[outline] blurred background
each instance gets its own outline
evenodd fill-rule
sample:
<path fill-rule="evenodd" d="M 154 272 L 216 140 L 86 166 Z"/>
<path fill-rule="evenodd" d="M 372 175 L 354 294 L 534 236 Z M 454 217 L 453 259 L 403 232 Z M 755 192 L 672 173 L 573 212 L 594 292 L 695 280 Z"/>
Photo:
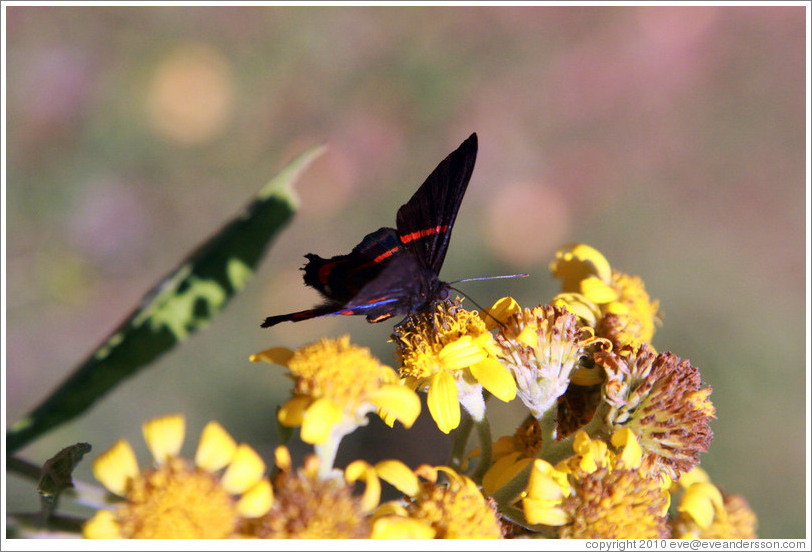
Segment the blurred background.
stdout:
<path fill-rule="evenodd" d="M 715 437 L 701 464 L 724 491 L 744 495 L 760 518 L 760 537 L 804 537 L 807 444 L 805 440 L 805 16 L 804 7 L 308 7 L 8 7 L 7 15 L 7 284 L 6 414 L 9 425 L 35 406 L 126 317 L 147 290 L 192 249 L 240 210 L 254 192 L 295 155 L 321 142 L 330 148 L 297 183 L 301 209 L 271 248 L 255 279 L 208 328 L 100 400 L 87 414 L 26 447 L 20 455 L 39 464 L 69 443 L 89 441 L 97 454 L 121 437 L 131 440 L 143 465 L 149 460 L 139 425 L 149 417 L 183 411 L 188 423 L 186 451 L 193 451 L 202 426 L 213 418 L 268 457 L 276 444 L 275 409 L 291 389 L 282 367 L 248 363 L 249 354 L 271 346 L 295 347 L 344 332 L 392 365 L 391 323 L 367 324 L 362 317 L 341 317 L 259 329 L 264 316 L 308 308 L 319 301 L 316 292 L 303 286 L 299 269 L 309 251 L 326 257 L 347 252 L 369 231 L 394 224 L 395 213 L 440 161 L 474 130 L 480 135 L 478 163 L 460 212 L 442 275 L 444 280 L 527 271 L 529 279 L 465 283 L 464 290 L 483 305 L 509 293 L 527 307 L 547 302 L 559 289 L 546 267 L 560 245 L 577 240 L 599 248 L 615 268 L 642 277 L 665 316 L 653 345 L 691 360 L 713 391 Z M 343 444 L 338 463 L 354 458 L 402 457 L 411 464 L 444 462 L 450 445 L 423 411 L 416 429 L 383 433 L 375 420 Z M 37 510 L 39 502 L 32 485 L 13 476 L 8 478 L 8 511 Z M 492 408 L 495 437 L 512 432 L 522 413 L 514 404 Z M 84 461 L 76 476 L 91 482 L 90 460 Z"/>

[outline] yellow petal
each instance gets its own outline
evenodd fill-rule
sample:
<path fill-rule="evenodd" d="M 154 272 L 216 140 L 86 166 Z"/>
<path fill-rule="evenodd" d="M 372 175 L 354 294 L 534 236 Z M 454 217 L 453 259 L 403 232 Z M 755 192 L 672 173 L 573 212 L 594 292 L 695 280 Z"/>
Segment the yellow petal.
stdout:
<path fill-rule="evenodd" d="M 124 496 L 130 479 L 137 477 L 140 472 L 135 455 L 129 443 L 125 440 L 118 440 L 113 446 L 94 460 L 92 466 L 93 474 L 109 491 L 120 496 Z"/>
<path fill-rule="evenodd" d="M 416 393 L 411 389 L 399 384 L 389 384 L 383 386 L 374 392 L 370 399 L 371 402 L 380 409 L 383 409 L 388 415 L 396 417 L 406 428 L 410 428 L 414 423 L 419 415 L 421 409 L 420 400 Z"/>
<path fill-rule="evenodd" d="M 381 380 L 385 383 L 398 383 L 400 379 L 399 375 L 394 369 L 390 367 L 385 365 L 380 365 L 380 376 Z"/>
<path fill-rule="evenodd" d="M 573 450 L 581 456 L 579 464 L 579 468 L 589 473 L 593 473 L 598 467 L 606 464 L 607 460 L 607 444 L 599 439 L 591 439 L 586 432 L 582 430 L 577 430 L 573 444 Z"/>
<path fill-rule="evenodd" d="M 460 418 L 460 408 L 457 396 L 457 386 L 453 377 L 448 373 L 444 371 L 440 371 L 433 376 L 427 397 L 427 402 L 429 410 L 438 427 L 442 432 L 447 433 L 459 426 Z"/>
<path fill-rule="evenodd" d="M 611 268 L 608 261 L 605 256 L 596 249 L 588 245 L 580 243 L 571 248 L 571 253 L 573 257 L 578 259 L 585 263 L 590 264 L 593 268 L 593 273 L 601 279 L 607 282 L 611 280 Z"/>
<path fill-rule="evenodd" d="M 492 394 L 504 402 L 508 402 L 512 400 L 516 397 L 517 387 L 516 383 L 510 371 L 498 361 L 494 358 L 490 357 L 471 365 L 470 370 L 475 379 L 486 389 Z"/>
<path fill-rule="evenodd" d="M 616 301 L 616 299 L 610 299 L 608 303 L 604 307 L 605 312 L 608 314 L 614 314 L 620 316 L 626 316 L 630 315 L 631 311 L 629 305 Z"/>
<path fill-rule="evenodd" d="M 534 324 L 529 324 L 524 327 L 516 338 L 516 342 L 522 345 L 533 348 L 537 347 L 539 343 L 538 326 Z"/>
<path fill-rule="evenodd" d="M 274 452 L 275 465 L 282 471 L 290 471 L 292 464 L 291 456 L 289 450 L 284 446 L 278 446 Z"/>
<path fill-rule="evenodd" d="M 562 499 L 569 494 L 568 482 L 565 475 L 561 473 L 544 460 L 535 459 L 530 475 L 527 488 L 527 496 L 536 500 L 545 500 L 557 503 Z"/>
<path fill-rule="evenodd" d="M 601 315 L 599 307 L 580 293 L 561 293 L 556 296 L 551 303 L 553 306 L 564 307 L 583 321 L 587 326 L 594 327 Z"/>
<path fill-rule="evenodd" d="M 278 419 L 281 424 L 287 427 L 297 427 L 302 425 L 305 413 L 312 401 L 311 397 L 302 396 L 298 396 L 290 399 L 283 405 L 279 408 L 278 415 Z"/>
<path fill-rule="evenodd" d="M 82 534 L 85 539 L 119 539 L 123 538 L 119 524 L 116 520 L 114 514 L 108 510 L 99 510 L 94 517 L 83 524 L 82 529 Z"/>
<path fill-rule="evenodd" d="M 709 399 L 709 397 L 713 389 L 709 387 L 693 392 L 689 392 L 685 394 L 686 399 L 693 408 L 700 411 L 704 415 L 710 417 L 715 418 L 715 408 Z"/>
<path fill-rule="evenodd" d="M 495 459 L 501 458 L 503 456 L 517 451 L 517 445 L 516 440 L 513 435 L 507 435 L 499 438 L 492 444 L 492 453 Z M 471 458 L 479 455 L 481 451 L 479 447 L 474 447 L 467 457 Z"/>
<path fill-rule="evenodd" d="M 405 517 L 394 516 L 378 517 L 374 522 L 371 537 L 373 539 L 433 539 L 436 533 L 436 531 L 425 523 L 418 520 Z"/>
<path fill-rule="evenodd" d="M 608 283 L 611 278 L 611 268 L 607 260 L 600 252 L 588 245 L 577 244 L 568 244 L 556 251 L 556 258 L 550 265 L 550 269 L 556 277 L 562 280 L 562 290 L 566 292 L 578 291 L 578 284 L 587 277 L 595 276 Z"/>
<path fill-rule="evenodd" d="M 527 458 L 519 459 L 520 455 L 517 451 L 497 460 L 488 470 L 485 474 L 482 481 L 483 493 L 486 495 L 491 496 L 504 486 L 526 467 L 533 459 Z"/>
<path fill-rule="evenodd" d="M 517 312 L 521 311 L 519 304 L 511 297 L 503 297 L 496 301 L 490 309 L 485 309 L 478 314 L 484 322 L 487 329 L 491 330 L 506 322 L 508 318 Z"/>
<path fill-rule="evenodd" d="M 201 435 L 195 457 L 195 465 L 207 471 L 212 472 L 219 470 L 229 464 L 232 460 L 237 447 L 236 442 L 220 424 L 214 421 L 210 421 L 205 427 Z"/>
<path fill-rule="evenodd" d="M 639 467 L 642 460 L 642 450 L 632 430 L 628 428 L 623 428 L 613 434 L 611 440 L 612 444 L 617 448 L 622 448 L 622 452 L 620 457 L 624 463 L 624 467 L 634 469 Z"/>
<path fill-rule="evenodd" d="M 608 282 L 611 277 L 611 268 L 605 256 L 596 249 L 588 245 L 579 243 L 574 243 L 559 249 L 556 255 L 561 261 L 576 264 L 585 273 L 597 276 L 603 280 Z"/>
<path fill-rule="evenodd" d="M 399 516 L 408 517 L 408 512 L 403 505 L 390 501 L 382 504 L 372 515 L 374 518 L 381 517 L 389 515 L 395 515 Z"/>
<path fill-rule="evenodd" d="M 435 474 L 432 482 L 436 482 L 438 473 L 443 473 L 449 479 L 452 486 L 456 485 L 469 487 L 472 492 L 479 493 L 478 489 L 472 480 L 461 474 L 452 468 L 447 466 L 437 466 L 434 468 Z"/>
<path fill-rule="evenodd" d="M 185 434 L 185 418 L 181 415 L 170 415 L 150 420 L 143 424 L 142 429 L 144 438 L 151 452 L 153 457 L 159 464 L 165 462 L 168 457 L 179 455 L 183 442 Z"/>
<path fill-rule="evenodd" d="M 580 286 L 580 292 L 589 300 L 598 304 L 605 304 L 617 300 L 618 296 L 618 292 L 605 282 L 597 277 L 589 277 L 581 281 Z"/>
<path fill-rule="evenodd" d="M 249 360 L 252 362 L 258 362 L 263 361 L 274 364 L 282 365 L 287 367 L 290 360 L 294 356 L 294 351 L 283 347 L 273 347 L 275 348 L 270 348 L 255 354 L 250 355 Z"/>
<path fill-rule="evenodd" d="M 561 508 L 549 505 L 548 501 L 525 498 L 522 503 L 526 519 L 530 524 L 540 524 L 552 526 L 559 526 L 567 524 L 570 521 L 567 515 Z"/>
<path fill-rule="evenodd" d="M 342 419 L 342 411 L 332 400 L 325 398 L 320 398 L 313 402 L 306 411 L 303 418 L 300 435 L 302 440 L 310 444 L 320 444 L 324 443 L 328 440 L 331 430 Z"/>
<path fill-rule="evenodd" d="M 487 357 L 486 350 L 476 344 L 470 335 L 464 335 L 458 339 L 445 345 L 438 354 L 438 357 L 441 362 L 444 369 L 453 371 L 463 369 Z"/>
<path fill-rule="evenodd" d="M 425 479 L 431 483 L 436 483 L 438 478 L 438 471 L 437 467 L 426 464 L 420 464 L 414 471 L 416 475 Z"/>
<path fill-rule="evenodd" d="M 696 467 L 681 476 L 678 482 L 680 486 L 686 489 L 695 483 L 710 483 L 710 477 L 701 467 Z"/>
<path fill-rule="evenodd" d="M 345 478 L 348 483 L 353 483 L 362 477 L 365 482 L 365 489 L 360 501 L 361 512 L 368 513 L 377 507 L 380 501 L 381 491 L 381 484 L 375 469 L 365 461 L 357 460 L 348 465 L 345 471 Z"/>
<path fill-rule="evenodd" d="M 587 450 L 582 456 L 578 465 L 580 469 L 588 473 L 592 473 L 600 466 L 605 465 L 607 448 L 605 443 L 598 441 L 591 441 Z"/>
<path fill-rule="evenodd" d="M 573 442 L 573 449 L 577 454 L 582 455 L 589 453 L 592 441 L 589 436 L 586 432 L 582 430 L 577 430 Z"/>
<path fill-rule="evenodd" d="M 375 471 L 380 478 L 392 485 L 407 496 L 415 496 L 419 488 L 419 482 L 415 473 L 402 462 L 395 460 L 385 460 L 375 464 Z"/>
<path fill-rule="evenodd" d="M 398 418 L 388 409 L 384 407 L 379 407 L 378 414 L 381 419 L 388 427 L 392 428 L 394 427 L 394 423 Z"/>
<path fill-rule="evenodd" d="M 233 460 L 226 470 L 221 479 L 221 483 L 228 493 L 236 495 L 241 494 L 256 484 L 260 479 L 265 469 L 265 463 L 255 451 L 251 447 L 246 444 L 240 444 L 236 449 Z"/>
<path fill-rule="evenodd" d="M 713 485 L 709 483 L 696 483 L 687 489 L 677 509 L 690 515 L 701 528 L 706 529 L 710 527 L 718 513 L 724 512 L 724 503 L 723 498 L 719 490 Z"/>
<path fill-rule="evenodd" d="M 268 512 L 272 506 L 273 496 L 273 492 L 269 479 L 262 479 L 242 495 L 236 506 L 238 514 L 245 518 L 257 518 L 262 516 Z"/>

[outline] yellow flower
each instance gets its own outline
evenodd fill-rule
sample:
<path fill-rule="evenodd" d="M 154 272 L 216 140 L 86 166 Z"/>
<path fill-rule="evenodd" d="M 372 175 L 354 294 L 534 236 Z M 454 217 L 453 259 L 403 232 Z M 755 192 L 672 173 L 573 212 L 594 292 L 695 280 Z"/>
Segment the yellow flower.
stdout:
<path fill-rule="evenodd" d="M 530 524 L 539 524 L 558 527 L 571 522 L 572 518 L 563 506 L 563 500 L 574 492 L 568 478 L 567 472 L 558 470 L 546 461 L 542 459 L 535 459 L 533 464 L 524 498 L 522 502 L 526 519 Z"/>
<path fill-rule="evenodd" d="M 302 469 L 293 470 L 289 451 L 284 446 L 276 449 L 276 463 L 279 470 L 274 479 L 274 501 L 268 512 L 257 519 L 243 521 L 241 529 L 244 535 L 260 538 L 335 539 L 342 538 L 370 538 L 373 525 L 369 515 L 379 504 L 381 491 L 380 481 L 375 468 L 364 461 L 351 462 L 344 471 L 332 470 L 327 477 L 322 477 L 319 459 L 313 455 L 306 456 Z M 401 473 L 408 468 L 398 466 L 396 461 L 387 461 L 383 471 L 390 473 Z M 359 480 L 364 482 L 364 492 L 359 496 L 353 495 L 353 484 Z"/>
<path fill-rule="evenodd" d="M 484 322 L 488 330 L 492 330 L 501 326 L 511 316 L 517 312 L 521 311 L 519 304 L 511 297 L 503 297 L 495 302 L 493 306 L 489 309 L 485 309 L 479 312 L 479 316 Z"/>
<path fill-rule="evenodd" d="M 611 451 L 605 442 L 589 438 L 583 431 L 577 432 L 573 445 L 576 455 L 554 466 L 541 459 L 535 460 L 522 504 L 528 523 L 556 527 L 559 538 L 664 538 L 668 536 L 667 515 L 669 496 L 661 482 L 648 476 L 642 469 L 640 448 L 632 432 L 625 430 L 614 434 L 612 441 L 618 452 Z"/>
<path fill-rule="evenodd" d="M 85 538 L 226 538 L 238 536 L 238 527 L 242 520 L 261 516 L 270 508 L 272 493 L 269 481 L 263 478 L 265 464 L 253 449 L 244 444 L 238 445 L 219 424 L 210 421 L 201 435 L 194 463 L 178 456 L 184 438 L 185 422 L 181 415 L 153 419 L 143 425 L 143 433 L 156 464 L 154 469 L 140 470 L 134 453 L 128 441 L 120 440 L 93 461 L 93 473 L 109 491 L 122 497 L 124 501 L 112 509 L 100 511 L 82 527 Z"/>
<path fill-rule="evenodd" d="M 757 522 L 756 517 L 743 497 L 723 493 L 711 483 L 706 473 L 697 467 L 679 481 L 679 486 L 683 491 L 677 510 L 679 514 L 671 523 L 674 538 L 729 539 L 757 538 L 756 531 Z"/>
<path fill-rule="evenodd" d="M 461 403 L 476 421 L 483 420 L 485 409 L 483 387 L 499 399 L 508 402 L 516 396 L 516 384 L 511 374 L 497 359 L 497 348 L 493 336 L 478 313 L 465 311 L 458 301 L 454 303 L 448 302 L 440 303 L 433 312 L 413 315 L 397 326 L 393 338 L 398 347 L 398 355 L 401 364 L 400 373 L 406 380 L 406 385 L 414 389 L 428 391 L 427 401 L 430 413 L 441 431 L 448 433 L 459 425 Z"/>
<path fill-rule="evenodd" d="M 420 413 L 420 401 L 414 391 L 400 384 L 394 370 L 380 363 L 367 349 L 350 344 L 349 335 L 336 339 L 324 339 L 293 352 L 284 348 L 272 348 L 251 356 L 250 360 L 256 362 L 261 360 L 286 366 L 295 384 L 292 398 L 283 405 L 278 414 L 280 423 L 289 427 L 301 426 L 301 439 L 312 444 L 338 443 L 342 437 L 367 423 L 366 414 L 376 411 L 391 424 L 396 419 L 410 428 Z"/>
<path fill-rule="evenodd" d="M 376 513 L 376 538 L 431 538 L 448 539 L 503 538 L 503 530 L 493 501 L 485 498 L 476 485 L 470 478 L 444 466 L 436 467 L 421 465 L 414 472 L 422 478 L 414 492 L 407 494 L 405 506 L 390 504 Z M 442 483 L 438 480 L 440 473 L 444 474 L 446 481 Z"/>
<path fill-rule="evenodd" d="M 565 309 L 549 306 L 540 306 L 531 310 L 526 308 L 510 316 L 495 338 L 499 348 L 499 358 L 512 371 L 517 383 L 517 394 L 534 417 L 539 418 L 552 407 L 569 386 L 573 374 L 579 369 L 581 358 L 585 356 L 588 348 L 600 340 L 593 337 L 591 329 L 579 327 L 576 316 Z M 592 372 L 602 372 L 593 368 Z"/>
<path fill-rule="evenodd" d="M 532 417 L 528 418 L 517 430 L 514 435 L 504 436 L 498 439 L 493 445 L 493 463 L 483 477 L 482 482 L 483 491 L 485 495 L 491 496 L 521 472 L 537 455 L 541 447 L 541 433 L 539 421 Z M 471 452 L 472 456 L 478 453 L 478 449 Z"/>
<path fill-rule="evenodd" d="M 550 265 L 550 271 L 557 277 L 562 280 L 562 292 L 578 292 L 591 291 L 590 299 L 597 303 L 604 303 L 606 298 L 613 299 L 617 295 L 609 288 L 600 284 L 608 284 L 611 277 L 611 268 L 606 258 L 597 250 L 585 244 L 574 243 L 563 246 L 556 253 L 556 258 Z"/>
<path fill-rule="evenodd" d="M 561 306 L 565 306 L 587 325 L 594 328 L 596 336 L 608 338 L 616 349 L 626 345 L 637 347 L 643 344 L 650 344 L 659 320 L 659 302 L 651 300 L 641 279 L 612 269 L 604 256 L 597 250 L 584 244 L 569 244 L 556 251 L 556 260 L 551 263 L 550 269 L 556 277 L 562 280 L 562 292 L 552 303 Z"/>
<path fill-rule="evenodd" d="M 699 454 L 707 451 L 712 437 L 709 421 L 714 417 L 714 409 L 709 400 L 710 388 L 703 389 L 700 372 L 686 360 L 682 360 L 669 352 L 656 355 L 645 345 L 636 351 L 627 348 L 617 351 L 595 353 L 595 362 L 603 367 L 608 375 L 604 386 L 605 422 L 611 432 L 626 427 L 635 432 L 644 451 L 644 467 L 656 477 L 665 475 L 675 480 L 699 464 Z"/>

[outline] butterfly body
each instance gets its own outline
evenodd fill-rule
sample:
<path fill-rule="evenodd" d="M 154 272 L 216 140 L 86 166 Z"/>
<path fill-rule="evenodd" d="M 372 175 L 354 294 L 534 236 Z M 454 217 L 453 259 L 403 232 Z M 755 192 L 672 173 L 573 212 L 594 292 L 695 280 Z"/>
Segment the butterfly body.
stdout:
<path fill-rule="evenodd" d="M 326 300 L 323 305 L 308 310 L 266 318 L 261 327 L 269 327 L 284 321 L 300 321 L 331 314 L 352 315 L 365 315 L 369 322 L 378 322 L 394 316 L 407 315 L 421 310 L 450 295 L 450 286 L 438 278 L 442 266 L 457 213 L 472 173 L 477 153 L 477 136 L 473 134 L 439 164 L 408 202 L 397 211 L 396 228 L 381 228 L 367 235 L 350 253 L 326 259 L 314 254 L 306 254 L 308 261 L 303 269 L 305 284 L 316 289 Z"/>

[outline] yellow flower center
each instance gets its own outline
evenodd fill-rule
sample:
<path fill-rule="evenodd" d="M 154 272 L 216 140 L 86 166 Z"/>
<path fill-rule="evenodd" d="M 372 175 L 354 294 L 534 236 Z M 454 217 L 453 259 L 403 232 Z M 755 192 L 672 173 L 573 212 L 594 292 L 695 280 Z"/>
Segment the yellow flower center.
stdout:
<path fill-rule="evenodd" d="M 356 405 L 362 402 L 383 384 L 396 379 L 392 369 L 383 365 L 370 353 L 369 349 L 349 344 L 349 335 L 336 339 L 322 339 L 295 352 L 288 364 L 288 368 L 296 380 L 295 394 L 313 397 L 327 397 L 337 404 L 348 405 Z"/>
<path fill-rule="evenodd" d="M 179 458 L 170 458 L 154 471 L 144 473 L 132 480 L 125 504 L 115 512 L 124 538 L 226 538 L 233 535 L 237 518 L 237 513 L 234 501 L 215 476 L 203 470 L 190 468 L 184 460 Z"/>
<path fill-rule="evenodd" d="M 493 507 L 474 486 L 458 485 L 453 482 L 447 486 L 423 481 L 418 497 L 407 506 L 407 511 L 410 518 L 419 520 L 436 530 L 435 538 L 501 538 L 502 530 Z"/>
<path fill-rule="evenodd" d="M 698 465 L 700 454 L 707 451 L 713 434 L 708 423 L 714 416 L 713 404 L 709 402 L 710 388 L 700 389 L 702 381 L 700 372 L 686 360 L 681 359 L 670 353 L 656 354 L 645 345 L 636 350 L 626 348 L 616 351 L 595 353 L 595 361 L 607 371 L 607 382 L 604 387 L 606 400 L 610 407 L 606 420 L 616 429 L 627 427 L 636 433 L 645 455 L 644 465 L 653 476 L 666 475 L 675 480 Z"/>
<path fill-rule="evenodd" d="M 458 301 L 439 303 L 434 312 L 427 315 L 412 315 L 397 329 L 393 339 L 398 346 L 398 353 L 401 363 L 400 373 L 402 377 L 411 377 L 419 381 L 426 379 L 439 371 L 458 371 L 496 353 L 495 342 L 485 323 L 477 312 L 466 311 Z"/>
<path fill-rule="evenodd" d="M 635 469 L 600 467 L 591 473 L 581 472 L 573 485 L 574 494 L 563 499 L 562 508 L 573 522 L 561 528 L 560 536 L 564 538 L 591 539 L 598 538 L 664 538 L 668 537 L 667 519 L 668 495 L 655 480 L 647 478 Z"/>
<path fill-rule="evenodd" d="M 285 470 L 279 474 L 274 483 L 274 503 L 269 513 L 259 519 L 244 521 L 242 532 L 247 535 L 262 538 L 292 538 L 313 539 L 368 538 L 371 531 L 369 520 L 364 514 L 360 499 L 352 495 L 352 488 L 341 480 L 333 479 L 318 480 L 313 469 L 303 469 L 293 473 Z"/>
<path fill-rule="evenodd" d="M 598 326 L 598 334 L 608 338 L 616 344 L 616 348 L 626 345 L 637 347 L 645 343 L 650 343 L 655 332 L 655 326 L 659 321 L 658 315 L 659 301 L 652 301 L 646 290 L 643 282 L 638 276 L 631 276 L 618 271 L 613 271 L 611 285 L 619 294 L 618 299 L 603 306 L 604 318 Z"/>
<path fill-rule="evenodd" d="M 498 341 L 502 348 L 502 355 L 510 362 L 523 365 L 534 371 L 555 371 L 544 375 L 555 376 L 560 372 L 570 373 L 578 364 L 583 348 L 593 341 L 589 329 L 580 328 L 577 323 L 577 318 L 566 310 L 557 307 L 541 306 L 531 309 L 527 308 L 510 318 L 498 337 Z"/>

